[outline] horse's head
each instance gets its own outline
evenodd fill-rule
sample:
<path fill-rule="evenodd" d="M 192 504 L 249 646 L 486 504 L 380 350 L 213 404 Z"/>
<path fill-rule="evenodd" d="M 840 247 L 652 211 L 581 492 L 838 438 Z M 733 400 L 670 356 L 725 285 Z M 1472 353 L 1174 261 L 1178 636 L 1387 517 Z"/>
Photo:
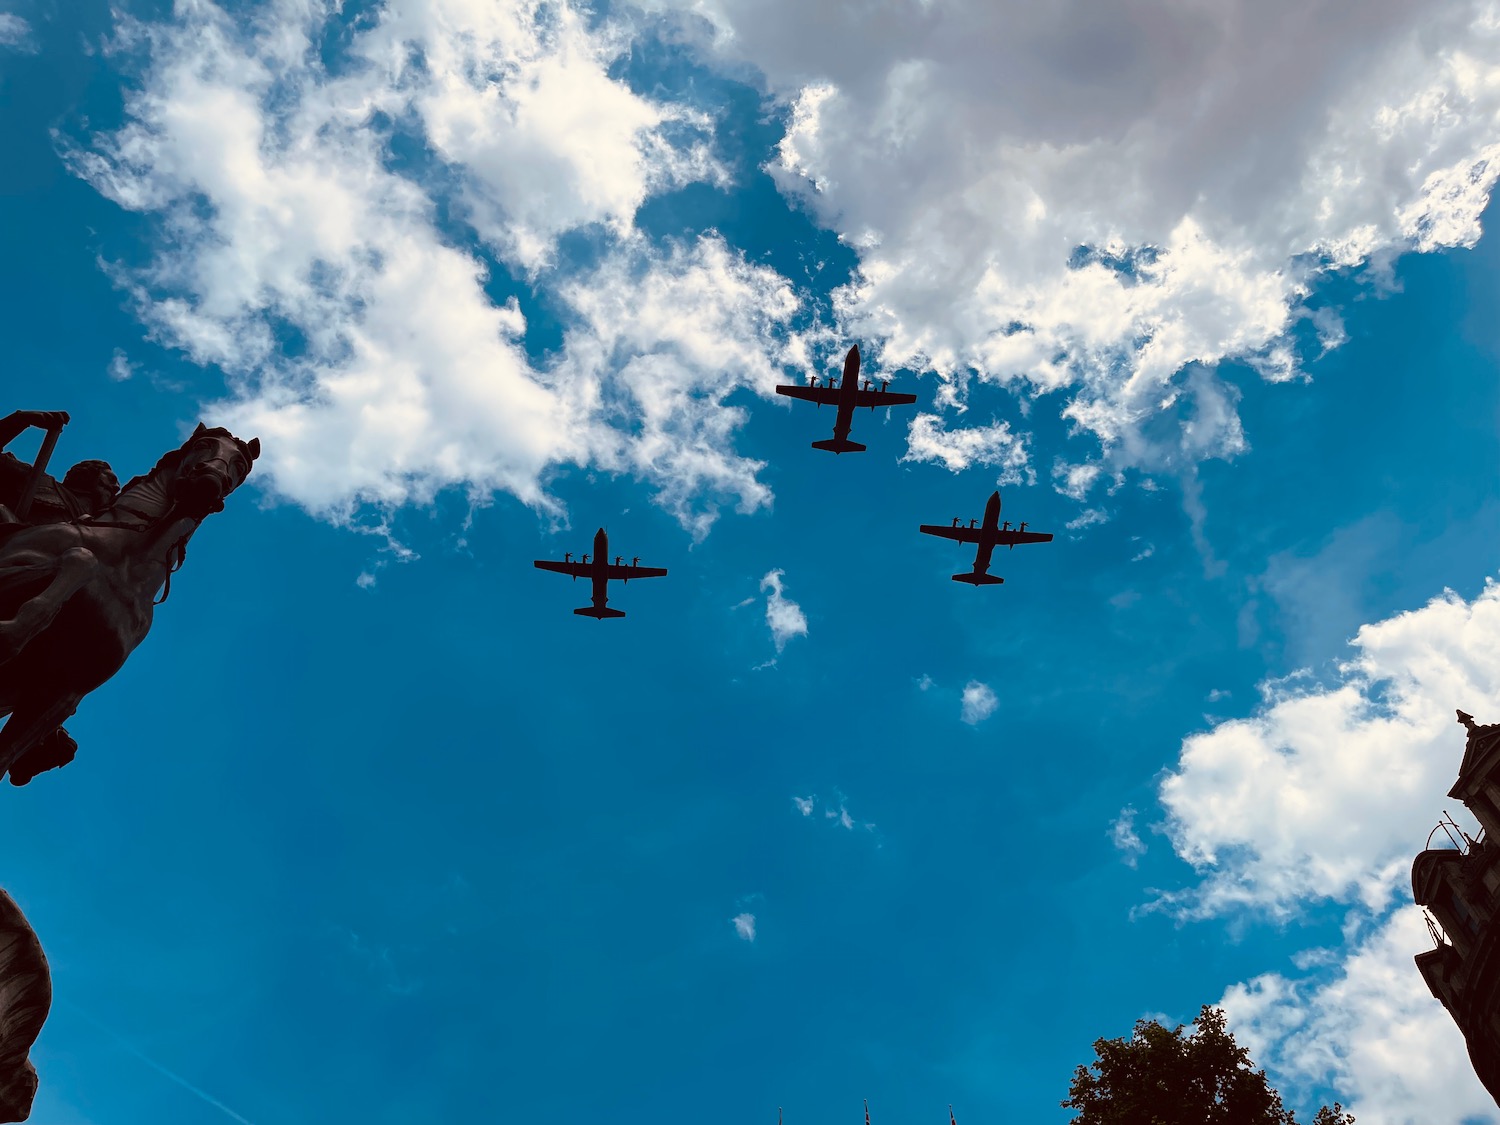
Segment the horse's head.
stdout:
<path fill-rule="evenodd" d="M 245 480 L 260 452 L 259 439 L 244 442 L 222 427 L 209 428 L 200 423 L 194 433 L 181 448 L 171 490 L 172 499 L 179 508 L 198 518 L 222 510 L 224 499 Z"/>

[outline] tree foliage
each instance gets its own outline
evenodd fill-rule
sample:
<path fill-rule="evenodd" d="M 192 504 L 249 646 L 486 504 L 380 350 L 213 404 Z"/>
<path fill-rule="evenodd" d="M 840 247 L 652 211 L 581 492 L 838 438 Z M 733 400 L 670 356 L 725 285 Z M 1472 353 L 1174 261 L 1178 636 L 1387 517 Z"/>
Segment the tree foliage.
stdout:
<path fill-rule="evenodd" d="M 1255 1069 L 1246 1049 L 1238 1045 L 1227 1028 L 1224 1011 L 1204 1005 L 1189 1036 L 1182 1024 L 1171 1030 L 1154 1020 L 1139 1020 L 1130 1039 L 1095 1040 L 1096 1061 L 1077 1068 L 1063 1107 L 1079 1111 L 1072 1125 L 1297 1125 L 1294 1113 L 1287 1111 L 1262 1070 Z M 1353 1125 L 1354 1119 L 1338 1103 L 1320 1108 L 1312 1125 Z"/>

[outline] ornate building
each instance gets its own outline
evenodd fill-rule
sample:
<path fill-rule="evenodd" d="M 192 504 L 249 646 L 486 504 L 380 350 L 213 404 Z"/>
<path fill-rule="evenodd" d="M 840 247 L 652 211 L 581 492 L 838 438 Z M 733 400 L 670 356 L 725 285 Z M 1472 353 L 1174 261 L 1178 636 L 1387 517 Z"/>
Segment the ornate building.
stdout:
<path fill-rule="evenodd" d="M 1457 847 L 1423 850 L 1415 859 L 1412 871 L 1414 901 L 1426 908 L 1437 947 L 1416 957 L 1416 963 L 1434 996 L 1441 1001 L 1464 1034 L 1473 1067 L 1481 1082 L 1500 1106 L 1500 724 L 1476 725 L 1471 716 L 1459 711 L 1459 720 L 1469 731 L 1459 776 L 1448 795 L 1463 802 L 1483 827 L 1476 841 L 1450 821 L 1439 826 Z"/>

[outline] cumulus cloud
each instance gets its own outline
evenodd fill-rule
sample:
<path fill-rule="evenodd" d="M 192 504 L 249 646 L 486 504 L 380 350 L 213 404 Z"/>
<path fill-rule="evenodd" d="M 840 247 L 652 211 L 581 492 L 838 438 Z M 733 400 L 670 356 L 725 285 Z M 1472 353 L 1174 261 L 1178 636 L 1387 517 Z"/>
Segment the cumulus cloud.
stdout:
<path fill-rule="evenodd" d="M 956 473 L 972 466 L 999 467 L 998 484 L 1035 483 L 1035 472 L 1030 468 L 1026 435 L 1013 435 L 1008 422 L 994 422 L 990 426 L 947 429 L 940 415 L 919 413 L 909 427 L 907 452 L 902 459 L 911 462 L 935 462 Z"/>
<path fill-rule="evenodd" d="M 859 252 L 859 275 L 838 294 L 838 311 L 855 334 L 881 341 L 884 364 L 934 367 L 945 387 L 939 403 L 972 404 L 975 385 L 1003 384 L 1030 396 L 1056 391 L 1065 418 L 1102 442 L 1109 465 L 1165 470 L 1244 449 L 1234 390 L 1212 368 L 1228 358 L 1246 361 L 1268 380 L 1295 379 L 1304 346 L 1327 350 L 1343 338 L 1337 315 L 1311 312 L 1302 302 L 1321 274 L 1371 264 L 1381 272 L 1395 253 L 1472 245 L 1497 172 L 1496 116 L 1500 108 L 1500 25 L 1488 0 L 1372 0 L 1351 16 L 1339 0 L 1132 0 L 1109 7 L 985 0 L 805 3 L 800 0 L 654 0 L 649 6 L 690 10 L 707 25 L 706 52 L 754 68 L 787 107 L 788 129 L 770 169 L 782 187 Z"/>
<path fill-rule="evenodd" d="M 72 168 L 119 205 L 159 222 L 158 254 L 147 268 L 114 270 L 157 339 L 225 372 L 232 392 L 204 413 L 265 441 L 264 482 L 316 514 L 347 520 L 359 506 L 427 503 L 441 488 L 465 488 L 475 500 L 501 489 L 540 509 L 557 510 L 543 483 L 549 467 L 566 462 L 634 473 L 659 485 L 662 502 L 700 536 L 724 501 L 748 511 L 769 502 L 755 462 L 735 455 L 730 439 L 745 413 L 723 401 L 741 387 L 769 396 L 783 361 L 807 361 L 805 342 L 786 329 L 800 302 L 787 283 L 712 235 L 652 246 L 633 231 L 633 214 L 648 193 L 691 180 L 722 177 L 707 153 L 706 123 L 685 110 L 638 95 L 609 74 L 630 43 L 612 24 L 594 25 L 566 0 L 494 4 L 463 0 L 381 9 L 351 29 L 341 66 L 325 67 L 318 49 L 339 14 L 334 8 L 283 0 L 234 18 L 209 2 L 179 7 L 172 22 L 145 24 L 120 16 L 119 54 L 134 48 L 146 61 L 140 87 L 126 95 L 126 124 L 69 151 Z M 444 215 L 467 221 L 491 256 L 550 295 L 565 315 L 563 346 L 540 367 L 528 355 L 519 303 L 490 295 L 496 279 L 483 254 L 453 242 Z M 584 228 L 606 232 L 604 251 L 583 274 L 551 271 L 560 235 Z M 428 146 L 431 167 L 401 168 L 391 153 L 398 139 Z"/>
<path fill-rule="evenodd" d="M 990 716 L 998 707 L 998 700 L 992 689 L 986 684 L 972 679 L 964 686 L 961 702 L 961 720 L 970 725 L 976 725 Z"/>
<path fill-rule="evenodd" d="M 792 799 L 795 806 L 799 812 L 803 817 L 810 817 L 813 811 L 815 800 L 814 796 L 804 797 L 794 796 Z"/>
<path fill-rule="evenodd" d="M 1110 826 L 1109 835 L 1112 844 L 1121 854 L 1122 862 L 1133 868 L 1137 866 L 1139 857 L 1148 849 L 1134 828 L 1137 811 L 1133 806 L 1125 806 Z"/>
<path fill-rule="evenodd" d="M 1230 988 L 1220 1002 L 1236 1035 L 1259 1064 L 1276 1073 L 1285 1094 L 1289 1084 L 1339 1090 L 1361 1125 L 1453 1125 L 1497 1120 L 1495 1103 L 1474 1075 L 1462 1034 L 1441 1004 L 1433 998 L 1411 959 L 1432 945 L 1419 907 L 1407 904 L 1363 937 L 1330 975 L 1290 979 L 1274 972 Z"/>
<path fill-rule="evenodd" d="M 1198 886 L 1164 901 L 1184 915 L 1198 918 L 1248 911 L 1289 919 L 1309 903 L 1332 902 L 1347 906 L 1345 949 L 1312 949 L 1293 959 L 1306 976 L 1266 974 L 1229 989 L 1222 1002 L 1255 1057 L 1285 1081 L 1339 1089 L 1360 1121 L 1375 1125 L 1452 1125 L 1495 1110 L 1471 1072 L 1459 1034 L 1410 961 L 1431 943 L 1408 889 L 1411 861 L 1439 816 L 1461 760 L 1465 732 L 1455 723 L 1455 709 L 1500 698 L 1500 586 L 1491 581 L 1472 602 L 1449 592 L 1422 607 L 1361 628 L 1352 643 L 1353 654 L 1330 684 L 1302 675 L 1264 685 L 1261 708 L 1251 718 L 1226 721 L 1185 741 L 1177 767 L 1164 780 L 1159 791 L 1173 848 L 1203 876 Z"/>
<path fill-rule="evenodd" d="M 1458 767 L 1464 733 L 1454 722 L 1454 708 L 1500 698 L 1500 586 L 1491 580 L 1471 603 L 1449 592 L 1423 607 L 1359 629 L 1337 681 L 1323 686 L 1300 676 L 1263 685 L 1263 706 L 1250 718 L 1227 721 L 1184 741 L 1178 765 L 1160 785 L 1167 831 L 1178 854 L 1205 874 L 1204 882 L 1180 906 L 1205 915 L 1243 906 L 1284 918 L 1306 900 L 1335 900 L 1381 912 L 1408 878 L 1411 857 L 1433 824 Z"/>
<path fill-rule="evenodd" d="M 756 935 L 756 919 L 754 913 L 742 912 L 730 920 L 738 937 L 747 942 L 754 942 Z"/>
<path fill-rule="evenodd" d="M 806 636 L 808 632 L 807 620 L 799 605 L 784 596 L 782 580 L 784 572 L 778 568 L 767 573 L 761 580 L 760 588 L 767 593 L 767 603 L 766 618 L 778 653 L 782 652 L 787 642 L 794 636 Z"/>

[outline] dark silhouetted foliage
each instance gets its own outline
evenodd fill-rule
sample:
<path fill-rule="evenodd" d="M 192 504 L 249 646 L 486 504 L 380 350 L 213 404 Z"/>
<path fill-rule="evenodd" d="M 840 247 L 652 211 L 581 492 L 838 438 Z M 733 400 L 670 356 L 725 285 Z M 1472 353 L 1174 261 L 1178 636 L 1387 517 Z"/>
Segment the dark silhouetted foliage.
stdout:
<path fill-rule="evenodd" d="M 1157 1021 L 1139 1020 L 1130 1039 L 1095 1040 L 1096 1062 L 1076 1069 L 1064 1107 L 1079 1111 L 1072 1125 L 1296 1125 L 1295 1115 L 1284 1108 L 1280 1096 L 1227 1029 L 1223 1011 L 1205 1005 L 1193 1024 L 1192 1035 L 1182 1025 L 1170 1030 Z M 1338 1103 L 1320 1108 L 1312 1125 L 1353 1125 L 1354 1119 Z"/>

